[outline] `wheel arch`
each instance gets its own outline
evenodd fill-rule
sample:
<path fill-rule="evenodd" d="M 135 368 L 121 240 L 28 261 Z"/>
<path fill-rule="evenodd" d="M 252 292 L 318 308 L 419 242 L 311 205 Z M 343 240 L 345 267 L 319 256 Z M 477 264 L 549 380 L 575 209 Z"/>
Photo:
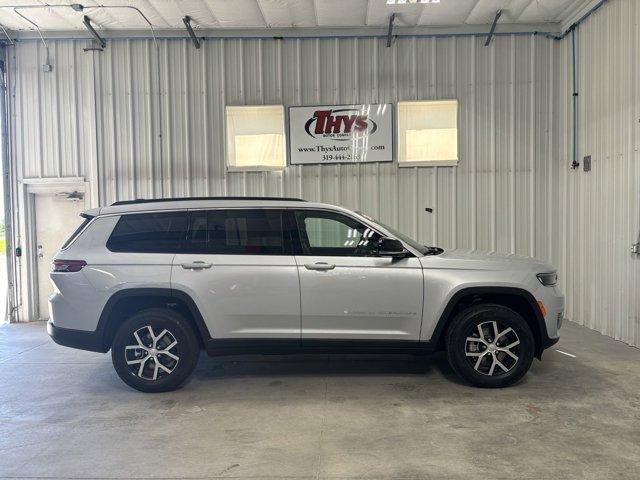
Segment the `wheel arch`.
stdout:
<path fill-rule="evenodd" d="M 105 305 L 100 316 L 97 329 L 100 333 L 102 346 L 105 352 L 110 349 L 115 333 L 124 320 L 139 311 L 148 308 L 169 308 L 177 311 L 183 315 L 192 326 L 202 348 L 211 337 L 200 311 L 191 297 L 186 293 L 180 290 L 165 288 L 131 288 L 118 291 L 111 296 Z"/>
<path fill-rule="evenodd" d="M 537 302 L 533 295 L 525 289 L 514 287 L 468 287 L 455 292 L 449 300 L 438 321 L 430 342 L 438 349 L 442 349 L 444 345 L 445 332 L 458 313 L 470 306 L 482 303 L 496 303 L 512 309 L 521 315 L 529 325 L 534 336 L 535 344 L 535 356 L 540 359 L 548 339 L 546 324 Z"/>

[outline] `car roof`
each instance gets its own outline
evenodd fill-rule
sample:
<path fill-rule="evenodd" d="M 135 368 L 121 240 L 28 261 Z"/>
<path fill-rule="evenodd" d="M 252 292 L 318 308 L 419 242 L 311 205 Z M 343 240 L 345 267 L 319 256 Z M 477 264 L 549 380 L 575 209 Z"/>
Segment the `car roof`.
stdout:
<path fill-rule="evenodd" d="M 85 212 L 89 216 L 120 214 L 147 211 L 178 210 L 216 208 L 263 208 L 267 207 L 278 208 L 329 208 L 337 210 L 346 210 L 342 208 L 327 204 L 308 202 L 304 200 L 295 198 L 265 197 L 191 197 L 185 198 L 143 199 L 138 200 L 117 202 L 109 206 L 103 207 Z"/>

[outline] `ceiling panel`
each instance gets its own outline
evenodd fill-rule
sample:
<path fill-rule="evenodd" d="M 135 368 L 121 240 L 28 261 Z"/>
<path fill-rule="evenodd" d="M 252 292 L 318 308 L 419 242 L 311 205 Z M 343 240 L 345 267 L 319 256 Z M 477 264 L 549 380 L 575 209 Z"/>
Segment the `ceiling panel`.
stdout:
<path fill-rule="evenodd" d="M 273 27 L 316 27 L 316 21 L 313 0 L 257 0 L 266 20 L 268 26 Z"/>
<path fill-rule="evenodd" d="M 367 13 L 367 0 L 315 0 L 315 4 L 318 26 L 364 26 Z"/>
<path fill-rule="evenodd" d="M 182 18 L 186 15 L 190 16 L 196 29 L 236 28 L 357 27 L 376 27 L 387 26 L 390 14 L 397 13 L 395 26 L 438 26 L 487 25 L 492 22 L 498 9 L 504 11 L 500 23 L 542 23 L 563 21 L 570 13 L 576 11 L 590 0 L 442 0 L 438 3 L 420 4 L 387 4 L 387 0 L 57 0 L 56 4 L 69 5 L 80 1 L 86 8 L 83 12 L 76 12 L 69 7 L 57 8 L 45 7 L 45 0 L 0 0 L 0 22 L 7 28 L 15 30 L 34 30 L 33 21 L 43 30 L 83 30 L 82 17 L 86 14 L 99 29 L 147 30 L 148 26 L 140 14 L 130 7 L 138 7 L 157 29 L 184 29 Z M 22 18 L 9 6 L 41 4 L 43 8 L 19 8 L 18 12 L 29 20 Z M 120 8 L 99 8 L 101 6 L 120 6 Z"/>
<path fill-rule="evenodd" d="M 100 8 L 97 6 L 89 6 L 89 2 L 85 2 L 85 9 L 82 13 L 71 11 L 71 15 L 76 15 L 78 20 L 75 23 L 78 29 L 84 29 L 82 21 L 83 15 L 87 15 L 95 26 L 100 29 L 149 29 L 148 25 L 142 16 L 135 10 L 131 8 Z M 143 12 L 152 24 L 160 26 L 165 24 L 159 15 L 147 5 Z M 127 6 L 127 2 L 123 2 L 118 5 Z"/>
<path fill-rule="evenodd" d="M 177 1 L 155 0 L 148 0 L 149 5 L 158 15 L 163 23 L 168 28 L 184 28 L 182 18 L 189 16 L 192 20 L 192 26 L 195 28 L 214 28 L 219 26 L 217 20 L 211 11 L 203 1 L 199 0 L 181 0 Z"/>
<path fill-rule="evenodd" d="M 387 25 L 391 14 L 396 12 L 396 17 L 395 26 L 412 26 L 416 25 L 425 5 L 415 4 L 393 5 L 389 5 L 384 1 L 374 1 L 370 0 L 368 4 L 367 19 L 366 24 L 369 26 L 378 26 Z"/>
<path fill-rule="evenodd" d="M 225 28 L 240 27 L 266 27 L 266 23 L 256 0 L 203 0 L 203 2 L 209 9 L 217 21 L 217 26 Z"/>
<path fill-rule="evenodd" d="M 516 23 L 524 10 L 528 7 L 532 0 L 511 0 L 507 7 L 503 9 L 503 13 L 500 20 L 501 23 Z"/>
<path fill-rule="evenodd" d="M 448 26 L 464 24 L 469 15 L 475 6 L 478 0 L 456 0 L 454 7 L 451 3 L 441 1 L 439 4 L 425 4 L 418 22 L 419 25 L 432 26 Z"/>
<path fill-rule="evenodd" d="M 45 25 L 49 28 L 56 29 L 70 29 L 73 25 L 73 19 L 69 21 L 69 12 L 66 17 L 62 11 L 68 9 L 50 8 L 39 8 L 35 9 L 29 8 L 0 8 L 1 13 L 0 18 L 2 18 L 4 26 L 13 29 L 34 29 L 33 22 L 39 26 Z M 20 1 L 18 2 L 11 2 L 10 5 L 29 5 L 40 4 L 43 2 L 32 2 Z M 82 16 L 79 16 L 80 22 L 82 22 Z M 1 2 L 6 5 L 9 2 Z"/>
<path fill-rule="evenodd" d="M 498 10 L 505 10 L 511 2 L 510 0 L 478 0 L 468 16 L 465 23 L 470 24 L 489 24 L 493 21 Z"/>
<path fill-rule="evenodd" d="M 519 21 L 524 22 L 552 22 L 562 20 L 561 15 L 563 13 L 577 1 L 573 0 L 537 0 L 535 1 L 531 1 L 519 17 Z"/>

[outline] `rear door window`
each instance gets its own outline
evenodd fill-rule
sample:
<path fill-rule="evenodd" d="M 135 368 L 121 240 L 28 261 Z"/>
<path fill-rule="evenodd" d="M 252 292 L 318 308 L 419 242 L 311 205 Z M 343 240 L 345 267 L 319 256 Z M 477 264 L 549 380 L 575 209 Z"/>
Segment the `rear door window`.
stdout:
<path fill-rule="evenodd" d="M 122 216 L 116 225 L 107 243 L 107 249 L 116 252 L 161 253 L 179 253 L 184 246 L 189 222 L 189 212 L 156 212 L 152 213 L 128 214 Z"/>
<path fill-rule="evenodd" d="M 248 210 L 240 209 L 231 209 L 227 210 L 213 210 L 192 212 L 186 252 L 195 253 L 238 255 L 280 255 L 291 254 L 291 245 L 293 229 L 287 227 L 287 217 L 281 210 L 255 209 Z"/>

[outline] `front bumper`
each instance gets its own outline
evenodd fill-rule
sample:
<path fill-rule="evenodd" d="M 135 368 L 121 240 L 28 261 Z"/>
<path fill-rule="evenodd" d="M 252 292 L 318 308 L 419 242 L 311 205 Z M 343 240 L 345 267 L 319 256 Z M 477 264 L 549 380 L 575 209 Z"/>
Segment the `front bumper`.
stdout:
<path fill-rule="evenodd" d="M 565 304 L 565 297 L 556 286 L 553 287 L 541 287 L 536 291 L 535 296 L 538 301 L 542 301 L 546 310 L 546 314 L 543 318 L 546 332 L 542 332 L 537 358 L 541 358 L 543 351 L 559 342 L 559 332 L 563 319 Z"/>
<path fill-rule="evenodd" d="M 559 337 L 555 338 L 551 338 L 547 337 L 548 338 L 544 339 L 543 340 L 542 350 L 547 350 L 545 349 L 549 348 L 559 342 Z"/>
<path fill-rule="evenodd" d="M 565 300 L 564 296 L 557 287 L 541 287 L 536 293 L 536 298 L 542 301 L 546 310 L 546 314 L 544 318 L 548 337 L 551 339 L 557 339 L 559 336 L 559 332 L 562 322 L 565 306 Z"/>
<path fill-rule="evenodd" d="M 78 349 L 104 353 L 108 350 L 104 346 L 102 340 L 102 335 L 95 331 L 86 331 L 56 327 L 50 320 L 47 324 L 47 332 L 54 342 L 60 345 Z"/>

